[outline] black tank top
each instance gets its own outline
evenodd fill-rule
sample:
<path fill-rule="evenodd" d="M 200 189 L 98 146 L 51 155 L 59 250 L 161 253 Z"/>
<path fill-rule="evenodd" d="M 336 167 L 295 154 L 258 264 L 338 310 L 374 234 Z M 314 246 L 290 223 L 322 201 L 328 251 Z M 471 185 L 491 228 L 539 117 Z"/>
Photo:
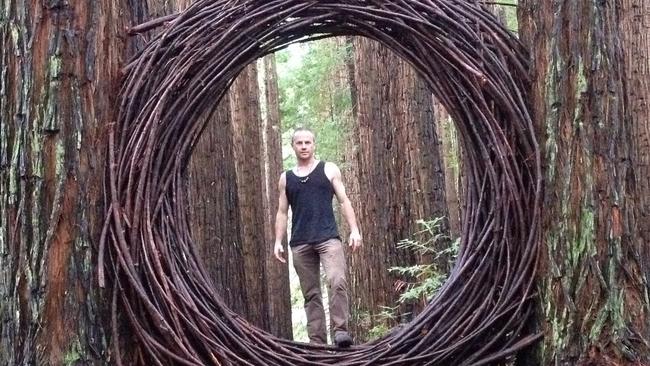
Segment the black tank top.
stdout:
<path fill-rule="evenodd" d="M 333 187 L 325 172 L 325 164 L 322 160 L 309 175 L 302 177 L 298 177 L 290 170 L 286 172 L 286 195 L 292 210 L 292 225 L 290 247 L 302 244 L 313 244 L 320 243 L 339 236 L 333 212 L 332 201 L 334 193 Z"/>

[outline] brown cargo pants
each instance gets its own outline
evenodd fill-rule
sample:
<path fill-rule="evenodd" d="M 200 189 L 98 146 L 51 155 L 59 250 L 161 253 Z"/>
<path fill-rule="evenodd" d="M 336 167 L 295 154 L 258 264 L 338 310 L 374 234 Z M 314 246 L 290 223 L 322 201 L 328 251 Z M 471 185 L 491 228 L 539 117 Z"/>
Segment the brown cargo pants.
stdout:
<path fill-rule="evenodd" d="M 294 267 L 298 275 L 302 291 L 305 301 L 304 306 L 307 318 L 307 329 L 310 343 L 327 343 L 326 319 L 322 299 L 320 280 L 320 264 L 322 263 L 328 282 L 329 310 L 333 333 L 348 331 L 347 324 L 349 316 L 348 295 L 348 285 L 346 277 L 346 262 L 341 240 L 334 238 L 319 244 L 303 244 L 291 248 Z"/>

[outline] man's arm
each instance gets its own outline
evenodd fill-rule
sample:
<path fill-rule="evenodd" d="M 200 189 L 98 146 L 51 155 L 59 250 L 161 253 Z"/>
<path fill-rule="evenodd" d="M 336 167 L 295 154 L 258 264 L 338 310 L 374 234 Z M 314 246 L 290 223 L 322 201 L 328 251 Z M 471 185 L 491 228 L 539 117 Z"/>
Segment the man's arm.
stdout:
<path fill-rule="evenodd" d="M 284 249 L 282 245 L 282 241 L 287 230 L 288 212 L 288 200 L 286 196 L 286 173 L 282 173 L 280 177 L 278 186 L 279 190 L 279 200 L 278 209 L 275 222 L 275 234 L 274 255 L 281 263 L 286 263 L 286 259 L 283 257 Z"/>
<path fill-rule="evenodd" d="M 362 238 L 359 231 L 354 210 L 345 190 L 342 180 L 341 173 L 338 167 L 332 163 L 326 163 L 326 174 L 331 177 L 331 181 L 337 198 L 341 206 L 342 213 L 350 228 L 349 246 L 355 251 L 361 246 Z"/>

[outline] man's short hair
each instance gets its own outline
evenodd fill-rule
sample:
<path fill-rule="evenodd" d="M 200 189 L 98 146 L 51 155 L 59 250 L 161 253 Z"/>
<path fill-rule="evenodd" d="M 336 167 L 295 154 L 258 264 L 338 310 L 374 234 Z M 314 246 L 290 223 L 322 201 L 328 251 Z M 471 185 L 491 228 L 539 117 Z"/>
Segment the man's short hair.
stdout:
<path fill-rule="evenodd" d="M 295 129 L 292 135 L 291 142 L 293 145 L 295 138 L 296 134 L 299 132 L 309 132 L 313 136 L 313 140 L 315 143 L 316 138 L 315 134 L 311 129 L 304 127 L 299 127 Z"/>

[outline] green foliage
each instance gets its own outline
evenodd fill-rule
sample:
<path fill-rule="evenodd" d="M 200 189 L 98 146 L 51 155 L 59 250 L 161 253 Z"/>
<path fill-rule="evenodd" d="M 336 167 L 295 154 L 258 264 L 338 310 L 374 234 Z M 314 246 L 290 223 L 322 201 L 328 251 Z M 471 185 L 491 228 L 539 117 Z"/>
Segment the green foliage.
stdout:
<path fill-rule="evenodd" d="M 395 319 L 395 312 L 398 307 L 387 307 L 383 306 L 381 312 L 373 316 L 374 319 L 370 319 L 370 315 L 366 313 L 366 315 L 369 319 L 373 326 L 368 330 L 367 335 L 367 340 L 370 341 L 377 339 L 383 336 L 388 333 L 390 329 L 388 325 L 390 321 Z"/>
<path fill-rule="evenodd" d="M 294 45 L 276 54 L 278 69 L 278 77 L 280 106 L 283 130 L 283 155 L 285 168 L 289 168 L 295 164 L 295 157 L 291 149 L 291 134 L 295 127 L 308 127 L 316 133 L 317 157 L 321 159 L 338 163 L 342 160 L 342 141 L 348 128 L 352 107 L 351 95 L 345 69 L 348 50 L 330 39 Z"/>
<path fill-rule="evenodd" d="M 460 239 L 451 241 L 449 237 L 441 232 L 445 218 L 435 218 L 430 220 L 416 220 L 417 224 L 421 229 L 415 233 L 410 238 L 402 240 L 398 243 L 398 248 L 403 248 L 412 251 L 425 259 L 429 263 L 403 267 L 393 267 L 388 270 L 405 279 L 403 283 L 405 287 L 395 307 L 382 307 L 381 312 L 373 315 L 367 312 L 357 312 L 355 321 L 361 329 L 367 329 L 365 342 L 382 337 L 390 331 L 390 325 L 395 323 L 398 319 L 398 313 L 400 309 L 404 309 L 402 305 L 429 301 L 448 276 L 448 269 L 457 256 Z"/>
<path fill-rule="evenodd" d="M 411 266 L 401 267 L 393 267 L 388 270 L 403 276 L 407 278 L 406 285 L 406 289 L 400 296 L 399 303 L 404 303 L 423 300 L 428 301 L 435 293 L 444 282 L 448 276 L 447 269 L 457 256 L 460 239 L 454 240 L 449 247 L 441 250 L 439 248 L 441 242 L 448 242 L 450 238 L 441 232 L 441 228 L 444 218 L 436 218 L 427 221 L 418 219 L 417 224 L 423 228 L 420 231 L 416 232 L 413 238 L 401 240 L 398 244 L 398 248 L 402 248 L 410 250 L 420 255 L 427 256 L 431 256 L 432 259 L 429 264 L 419 264 Z"/>

